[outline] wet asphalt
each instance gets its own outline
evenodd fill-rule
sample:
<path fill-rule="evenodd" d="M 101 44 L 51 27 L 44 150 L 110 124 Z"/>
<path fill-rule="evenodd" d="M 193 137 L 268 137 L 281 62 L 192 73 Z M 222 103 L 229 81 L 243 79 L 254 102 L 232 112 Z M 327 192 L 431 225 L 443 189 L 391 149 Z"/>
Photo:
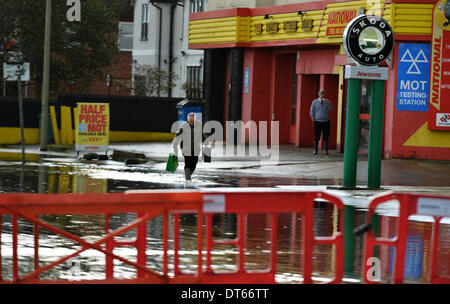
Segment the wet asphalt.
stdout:
<path fill-rule="evenodd" d="M 235 187 L 309 187 L 314 186 L 339 188 L 342 184 L 344 165 L 344 155 L 331 150 L 328 156 L 321 151 L 316 155 L 312 154 L 311 148 L 298 148 L 291 145 L 281 145 L 276 156 L 270 157 L 249 156 L 249 149 L 247 148 L 246 154 L 238 153 L 238 148 L 232 153 L 224 149 L 212 148 L 212 162 L 206 163 L 200 159 L 193 177 L 193 183 L 196 188 Z M 85 154 L 76 152 L 72 147 L 50 145 L 48 151 L 41 151 L 38 145 L 26 145 L 27 162 L 25 167 L 34 166 L 64 167 L 75 174 L 90 172 L 90 177 L 101 179 L 111 179 L 117 182 L 141 182 L 148 185 L 141 187 L 157 189 L 184 188 L 183 157 L 179 156 L 179 167 L 175 173 L 165 172 L 167 158 L 172 149 L 170 143 L 159 143 L 113 143 L 109 145 L 108 160 L 93 159 L 89 160 L 84 159 Z M 439 194 L 450 194 L 450 161 L 442 161 L 407 159 L 382 159 L 380 191 L 392 190 L 396 191 L 431 192 Z M 21 166 L 21 150 L 19 146 L 2 146 L 0 150 L 0 161 L 3 167 L 14 164 Z M 368 166 L 367 155 L 362 154 L 358 156 L 356 186 L 361 191 L 367 188 L 367 174 Z M 139 184 L 135 184 L 131 189 L 139 189 Z"/>

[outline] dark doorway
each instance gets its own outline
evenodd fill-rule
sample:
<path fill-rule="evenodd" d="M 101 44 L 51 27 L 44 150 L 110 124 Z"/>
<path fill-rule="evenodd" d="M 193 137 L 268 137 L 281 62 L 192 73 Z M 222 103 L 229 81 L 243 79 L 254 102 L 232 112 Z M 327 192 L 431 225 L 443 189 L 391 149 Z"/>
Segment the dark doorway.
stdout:
<path fill-rule="evenodd" d="M 295 136 L 296 102 L 296 77 L 295 70 L 296 54 L 288 53 L 290 54 L 275 54 L 275 84 L 274 107 L 275 120 L 279 122 L 279 144 L 295 143 Z"/>

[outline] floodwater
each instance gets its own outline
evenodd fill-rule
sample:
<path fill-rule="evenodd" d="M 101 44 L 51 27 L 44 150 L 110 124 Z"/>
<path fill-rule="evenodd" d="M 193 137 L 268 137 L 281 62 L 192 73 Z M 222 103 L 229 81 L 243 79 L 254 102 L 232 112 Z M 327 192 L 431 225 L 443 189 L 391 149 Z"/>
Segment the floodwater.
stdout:
<path fill-rule="evenodd" d="M 120 163 L 108 161 L 101 164 L 57 159 L 30 163 L 24 166 L 16 162 L 0 162 L 0 193 L 107 193 L 138 189 L 184 189 L 184 178 L 180 171 L 175 174 L 165 173 L 163 163 L 152 166 L 126 166 Z M 280 283 L 302 283 L 302 215 L 294 213 L 278 214 L 277 238 L 276 281 Z M 431 219 L 422 217 L 409 221 L 408 230 L 407 261 L 405 267 L 406 283 L 428 283 L 431 229 Z M 248 270 L 264 270 L 270 266 L 271 234 L 271 217 L 267 214 L 249 214 L 246 219 L 246 238 L 244 266 Z M 86 250 L 79 255 L 41 274 L 40 279 L 67 279 L 72 280 L 105 278 L 105 257 L 100 251 Z M 235 187 L 275 187 L 281 185 L 339 185 L 341 180 L 311 180 L 238 176 L 198 175 L 194 176 L 196 188 Z M 79 236 L 90 243 L 99 240 L 105 234 L 105 215 L 75 215 L 60 216 L 50 215 L 41 216 L 41 220 Z M 187 273 L 197 272 L 197 215 L 185 214 L 180 216 L 180 270 Z M 39 243 L 39 266 L 46 265 L 80 249 L 81 244 L 40 228 Z M 147 267 L 162 273 L 163 246 L 162 218 L 158 217 L 147 222 Z M 34 248 L 33 225 L 25 220 L 19 218 L 19 277 L 34 271 Z M 313 277 L 315 282 L 326 282 L 334 276 L 335 255 L 333 246 L 320 245 L 313 248 Z M 11 215 L 2 215 L 1 219 L 1 273 L 3 280 L 12 280 L 12 232 Z M 338 227 L 337 213 L 331 204 L 318 201 L 315 206 L 314 231 L 316 236 L 330 236 Z M 363 237 L 354 235 L 350 249 L 352 258 L 346 262 L 344 283 L 360 283 L 362 279 Z M 232 271 L 237 269 L 239 261 L 237 247 L 233 245 L 216 245 L 212 253 L 213 271 Z M 216 214 L 213 218 L 213 235 L 215 239 L 236 239 L 238 227 L 236 214 Z M 450 276 L 450 224 L 442 221 L 439 260 L 439 274 Z M 382 245 L 377 252 L 381 267 L 380 278 L 382 282 L 391 282 L 395 251 Z M 399 207 L 390 207 L 388 213 L 380 212 L 379 219 L 381 230 L 378 234 L 384 237 L 394 237 L 396 221 L 395 212 Z M 115 278 L 136 278 L 136 269 L 116 260 L 114 268 Z M 347 205 L 348 210 L 354 218 L 352 229 L 366 223 L 367 213 L 365 209 Z M 116 229 L 133 221 L 137 216 L 128 214 L 113 214 L 110 220 L 110 229 Z M 121 247 L 114 250 L 115 254 L 136 262 L 137 250 L 133 247 Z M 115 237 L 115 241 L 131 241 L 136 235 L 136 229 Z M 169 248 L 170 266 L 173 261 L 173 229 L 171 225 Z M 168 272 L 174 273 L 171 265 Z M 169 218 L 173 225 L 173 216 Z"/>

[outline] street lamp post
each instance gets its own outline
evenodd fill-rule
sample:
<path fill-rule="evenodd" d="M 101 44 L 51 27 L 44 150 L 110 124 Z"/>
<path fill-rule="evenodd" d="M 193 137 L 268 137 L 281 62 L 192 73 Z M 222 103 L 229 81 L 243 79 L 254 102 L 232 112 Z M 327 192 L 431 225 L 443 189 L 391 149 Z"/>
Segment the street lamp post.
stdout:
<path fill-rule="evenodd" d="M 40 151 L 47 151 L 48 139 L 48 122 L 49 90 L 49 85 L 50 63 L 50 52 L 51 30 L 51 10 L 52 0 L 46 0 L 46 11 L 45 34 L 44 57 L 43 75 L 42 92 L 41 124 L 40 135 Z"/>

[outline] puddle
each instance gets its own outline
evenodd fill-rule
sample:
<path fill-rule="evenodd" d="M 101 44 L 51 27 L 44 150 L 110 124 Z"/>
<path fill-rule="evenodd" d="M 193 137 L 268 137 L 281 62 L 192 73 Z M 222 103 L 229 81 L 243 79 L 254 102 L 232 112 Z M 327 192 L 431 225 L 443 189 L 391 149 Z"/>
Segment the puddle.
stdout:
<path fill-rule="evenodd" d="M 21 161 L 0 161 L 0 193 L 103 193 L 142 189 L 184 189 L 183 170 L 181 166 L 174 175 L 164 171 L 164 164 L 149 164 L 130 166 L 115 161 L 85 162 L 53 156 L 42 163 L 31 161 L 22 167 Z M 279 215 L 277 232 L 277 267 L 276 280 L 280 283 L 302 283 L 301 217 L 297 214 L 287 213 Z M 310 179 L 236 175 L 204 174 L 201 169 L 193 177 L 195 187 L 202 188 L 231 187 L 279 187 L 341 185 L 341 179 Z M 270 214 L 257 214 L 247 217 L 247 227 L 246 268 L 253 270 L 265 269 L 270 261 Z M 93 250 L 89 250 L 42 276 L 50 279 L 104 279 L 105 260 L 104 255 Z M 44 220 L 81 236 L 87 240 L 94 241 L 103 233 L 105 225 L 104 216 L 68 215 L 60 216 L 48 215 Z M 181 244 L 180 259 L 183 263 L 182 271 L 193 272 L 196 266 L 196 221 L 194 215 L 183 215 L 181 225 Z M 79 249 L 80 245 L 61 237 L 48 233 L 43 233 L 39 240 L 40 264 L 45 265 Z M 20 274 L 28 273 L 34 268 L 33 226 L 22 220 L 19 226 L 19 236 Z M 147 239 L 148 264 L 156 271 L 161 271 L 162 249 L 162 223 L 160 217 L 148 222 L 148 229 L 151 233 Z M 408 234 L 415 243 L 420 242 L 420 253 L 415 249 L 409 253 L 409 261 L 415 261 L 430 254 L 430 223 L 412 218 Z M 314 250 L 314 277 L 317 282 L 322 282 L 333 276 L 332 262 L 335 257 L 331 248 L 317 246 Z M 8 279 L 11 275 L 12 254 L 11 245 L 11 220 L 9 216 L 2 216 L 2 267 L 4 278 Z M 354 257 L 351 267 L 347 268 L 344 283 L 359 283 L 361 278 L 364 238 L 354 236 Z M 213 255 L 217 270 L 234 270 L 237 262 L 237 249 L 232 246 L 225 248 L 214 248 Z M 314 221 L 314 230 L 318 233 L 328 233 L 334 229 L 333 209 L 317 205 Z M 222 231 L 226 235 L 236 235 L 236 219 L 231 215 L 225 215 L 214 222 L 214 230 Z M 428 279 L 429 264 L 424 262 L 415 268 L 415 273 L 409 275 L 408 282 L 419 283 L 426 283 Z M 392 275 L 392 253 L 389 248 L 380 248 L 383 265 L 383 278 L 388 281 Z M 394 227 L 396 217 L 388 212 L 379 217 L 383 235 L 388 236 Z M 114 216 L 110 223 L 112 228 L 122 226 L 134 220 L 135 215 L 123 214 Z M 120 278 L 135 278 L 136 272 L 133 267 L 120 264 L 114 268 Z M 367 211 L 355 207 L 353 229 L 366 222 Z M 121 248 L 116 251 L 120 256 L 134 258 L 137 250 L 129 248 Z M 443 266 L 450 256 L 448 252 L 448 240 L 442 243 Z M 442 235 L 448 235 L 450 225 L 446 222 L 442 222 Z M 117 241 L 133 238 L 132 234 L 118 236 Z M 168 253 L 173 254 L 173 246 Z M 444 267 L 443 272 L 449 271 Z"/>

